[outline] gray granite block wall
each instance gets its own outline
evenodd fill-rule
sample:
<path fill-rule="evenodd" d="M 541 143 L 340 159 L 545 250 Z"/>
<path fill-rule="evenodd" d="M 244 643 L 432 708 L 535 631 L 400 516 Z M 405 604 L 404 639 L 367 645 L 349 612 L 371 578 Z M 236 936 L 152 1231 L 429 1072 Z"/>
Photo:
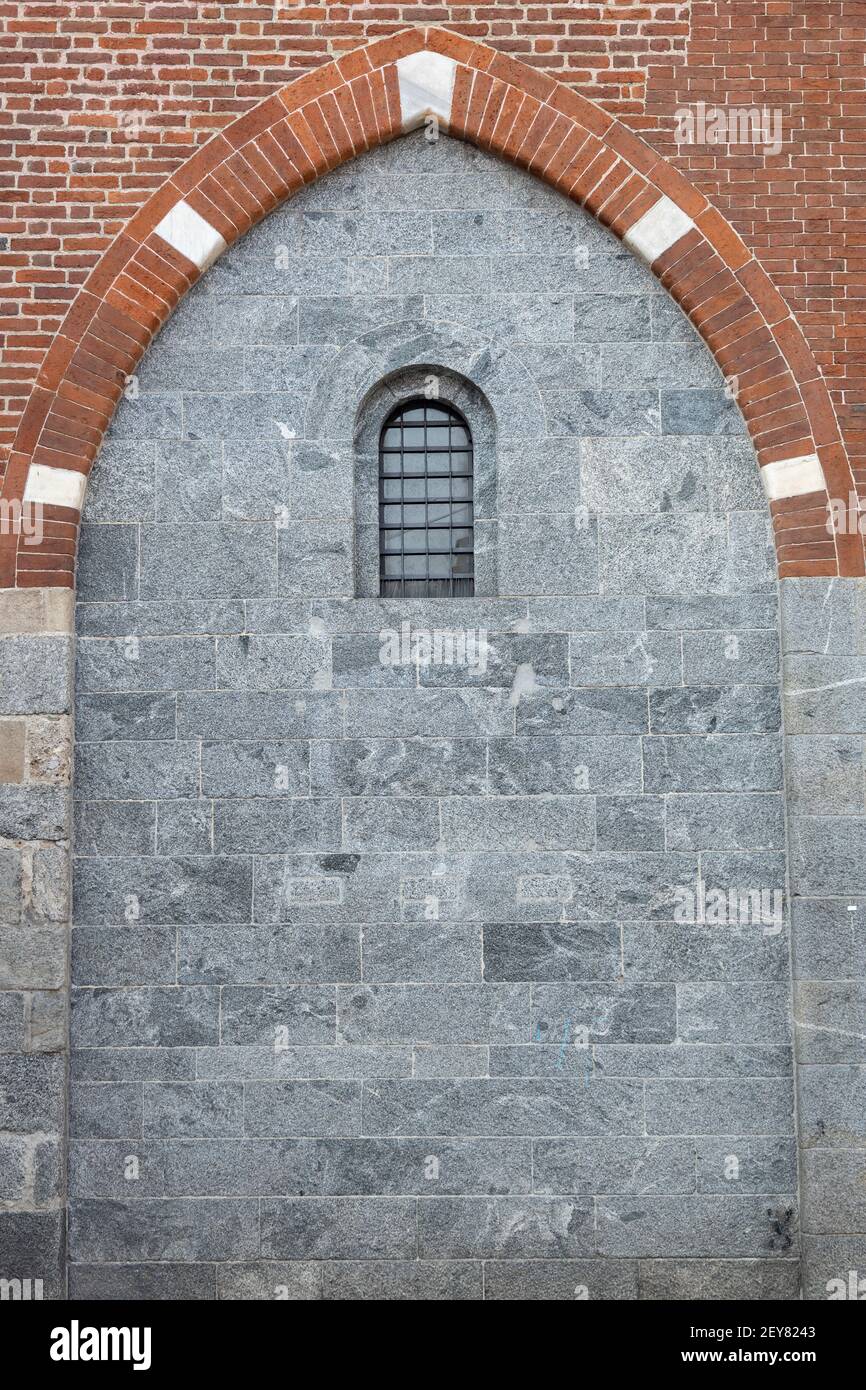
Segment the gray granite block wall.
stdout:
<path fill-rule="evenodd" d="M 69 886 L 73 600 L 70 591 L 38 589 L 0 591 L 0 1275 L 2 1298 L 58 1299 L 65 1296 L 65 1129 L 66 1125 Z"/>
<path fill-rule="evenodd" d="M 646 270 L 586 215 L 527 176 L 459 143 L 413 136 L 366 156 L 299 195 L 228 252 L 180 307 L 140 368 L 137 398 L 123 401 L 95 470 L 85 510 L 78 611 L 69 1230 L 70 1286 L 75 1296 L 165 1298 L 796 1298 L 799 1278 L 778 601 L 767 508 L 745 428 L 707 351 Z M 398 601 L 375 598 L 375 438 L 389 407 L 430 383 L 464 410 L 477 436 L 476 539 L 485 577 L 476 599 Z M 458 628 L 486 633 L 484 666 L 382 662 L 382 631 Z"/>
<path fill-rule="evenodd" d="M 864 1297 L 866 1270 L 866 937 L 866 783 L 864 779 L 864 740 L 866 736 L 866 582 L 856 579 L 788 580 L 781 584 L 788 798 L 790 827 L 794 987 L 803 1206 L 803 1290 L 806 1298 Z"/>

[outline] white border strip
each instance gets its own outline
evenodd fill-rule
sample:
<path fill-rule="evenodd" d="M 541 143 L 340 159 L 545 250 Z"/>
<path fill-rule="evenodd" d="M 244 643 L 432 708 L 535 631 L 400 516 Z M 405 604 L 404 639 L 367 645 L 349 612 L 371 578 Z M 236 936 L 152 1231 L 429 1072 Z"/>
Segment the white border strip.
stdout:
<path fill-rule="evenodd" d="M 403 131 L 409 131 L 422 125 L 427 116 L 434 115 L 447 126 L 450 120 L 457 63 L 454 59 L 435 52 L 421 51 L 401 58 L 396 62 Z"/>
<path fill-rule="evenodd" d="M 666 195 L 662 196 L 625 234 L 622 241 L 648 266 L 696 226 L 693 220 Z"/>
<path fill-rule="evenodd" d="M 157 234 L 177 251 L 191 261 L 201 270 L 208 268 L 226 249 L 226 243 L 221 235 L 197 212 L 182 198 L 169 211 L 154 229 Z"/>
<path fill-rule="evenodd" d="M 822 468 L 817 453 L 769 463 L 760 470 L 768 499 L 772 501 L 826 490 L 826 484 Z"/>
<path fill-rule="evenodd" d="M 26 481 L 23 501 L 74 508 L 81 511 L 86 487 L 86 476 L 78 471 L 58 468 L 40 464 L 31 464 Z"/>

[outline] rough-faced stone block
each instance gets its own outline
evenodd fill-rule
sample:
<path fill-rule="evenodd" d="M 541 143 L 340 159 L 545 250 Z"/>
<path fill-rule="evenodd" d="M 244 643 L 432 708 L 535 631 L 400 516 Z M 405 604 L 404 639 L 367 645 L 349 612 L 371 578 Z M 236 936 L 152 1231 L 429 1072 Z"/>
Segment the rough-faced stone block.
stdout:
<path fill-rule="evenodd" d="M 259 1219 L 257 1202 L 240 1200 L 149 1199 L 138 1201 L 105 1201 L 77 1198 L 69 1204 L 69 1239 L 70 1257 L 74 1263 L 120 1263 L 141 1261 L 182 1262 L 246 1259 L 259 1254 Z"/>
<path fill-rule="evenodd" d="M 70 682 L 71 642 L 66 636 L 5 635 L 0 638 L 0 715 L 65 713 L 69 710 L 71 697 Z"/>

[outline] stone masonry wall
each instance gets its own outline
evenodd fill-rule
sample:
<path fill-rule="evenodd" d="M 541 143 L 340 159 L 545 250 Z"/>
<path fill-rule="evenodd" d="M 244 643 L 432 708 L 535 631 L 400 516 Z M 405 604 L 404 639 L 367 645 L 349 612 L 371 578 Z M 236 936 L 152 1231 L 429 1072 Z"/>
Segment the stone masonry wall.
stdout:
<path fill-rule="evenodd" d="M 28 1281 L 31 1297 L 61 1298 L 65 1291 L 65 1157 L 69 908 L 69 875 L 73 600 L 70 592 L 35 589 L 0 595 L 0 1279 Z"/>
<path fill-rule="evenodd" d="M 777 592 L 768 518 L 752 447 L 709 354 L 657 282 L 588 216 L 527 176 L 459 143 L 417 134 L 367 155 L 298 195 L 223 257 L 175 313 L 122 403 L 90 484 L 82 536 L 77 651 L 69 1286 L 74 1297 L 509 1298 L 797 1297 L 798 1279 L 788 936 L 785 922 L 678 923 L 678 890 L 786 889 Z M 433 373 L 446 397 L 474 403 L 492 423 L 495 467 L 477 471 L 478 546 L 495 561 L 497 591 L 474 600 L 404 603 L 355 597 L 375 522 L 366 488 L 377 418 Z M 382 664 L 380 631 L 402 623 L 487 630 L 489 669 Z"/>
<path fill-rule="evenodd" d="M 866 984 L 866 783 L 864 779 L 864 736 L 866 732 L 866 587 L 861 580 L 839 580 L 834 583 L 782 582 L 782 597 L 787 781 L 790 824 L 793 946 L 804 1245 L 803 1256 L 803 1297 L 827 1299 L 833 1281 L 841 1280 L 850 1298 L 850 1271 L 866 1272 Z"/>

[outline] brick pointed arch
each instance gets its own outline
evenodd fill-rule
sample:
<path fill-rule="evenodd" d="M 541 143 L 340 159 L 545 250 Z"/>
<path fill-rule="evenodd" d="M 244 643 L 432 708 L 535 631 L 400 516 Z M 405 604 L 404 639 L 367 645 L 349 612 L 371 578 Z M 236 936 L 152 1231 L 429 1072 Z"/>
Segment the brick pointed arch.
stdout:
<path fill-rule="evenodd" d="M 558 81 L 480 43 L 434 28 L 414 28 L 358 49 L 291 82 L 213 137 L 154 193 L 107 250 L 74 301 L 40 371 L 17 433 L 2 493 L 5 503 L 41 503 L 45 535 L 39 546 L 21 544 L 19 534 L 0 536 L 0 587 L 71 587 L 86 478 L 125 384 L 151 340 L 187 290 L 225 248 L 295 191 L 348 160 L 436 116 L 448 130 L 529 170 L 589 210 L 650 267 L 697 327 L 726 378 L 737 377 L 737 398 L 752 437 L 774 520 L 780 576 L 864 575 L 864 544 L 856 524 L 832 534 L 827 525 L 830 498 L 847 505 L 856 488 L 829 394 L 808 344 L 779 292 L 725 218 L 664 159 L 616 119 Z"/>

